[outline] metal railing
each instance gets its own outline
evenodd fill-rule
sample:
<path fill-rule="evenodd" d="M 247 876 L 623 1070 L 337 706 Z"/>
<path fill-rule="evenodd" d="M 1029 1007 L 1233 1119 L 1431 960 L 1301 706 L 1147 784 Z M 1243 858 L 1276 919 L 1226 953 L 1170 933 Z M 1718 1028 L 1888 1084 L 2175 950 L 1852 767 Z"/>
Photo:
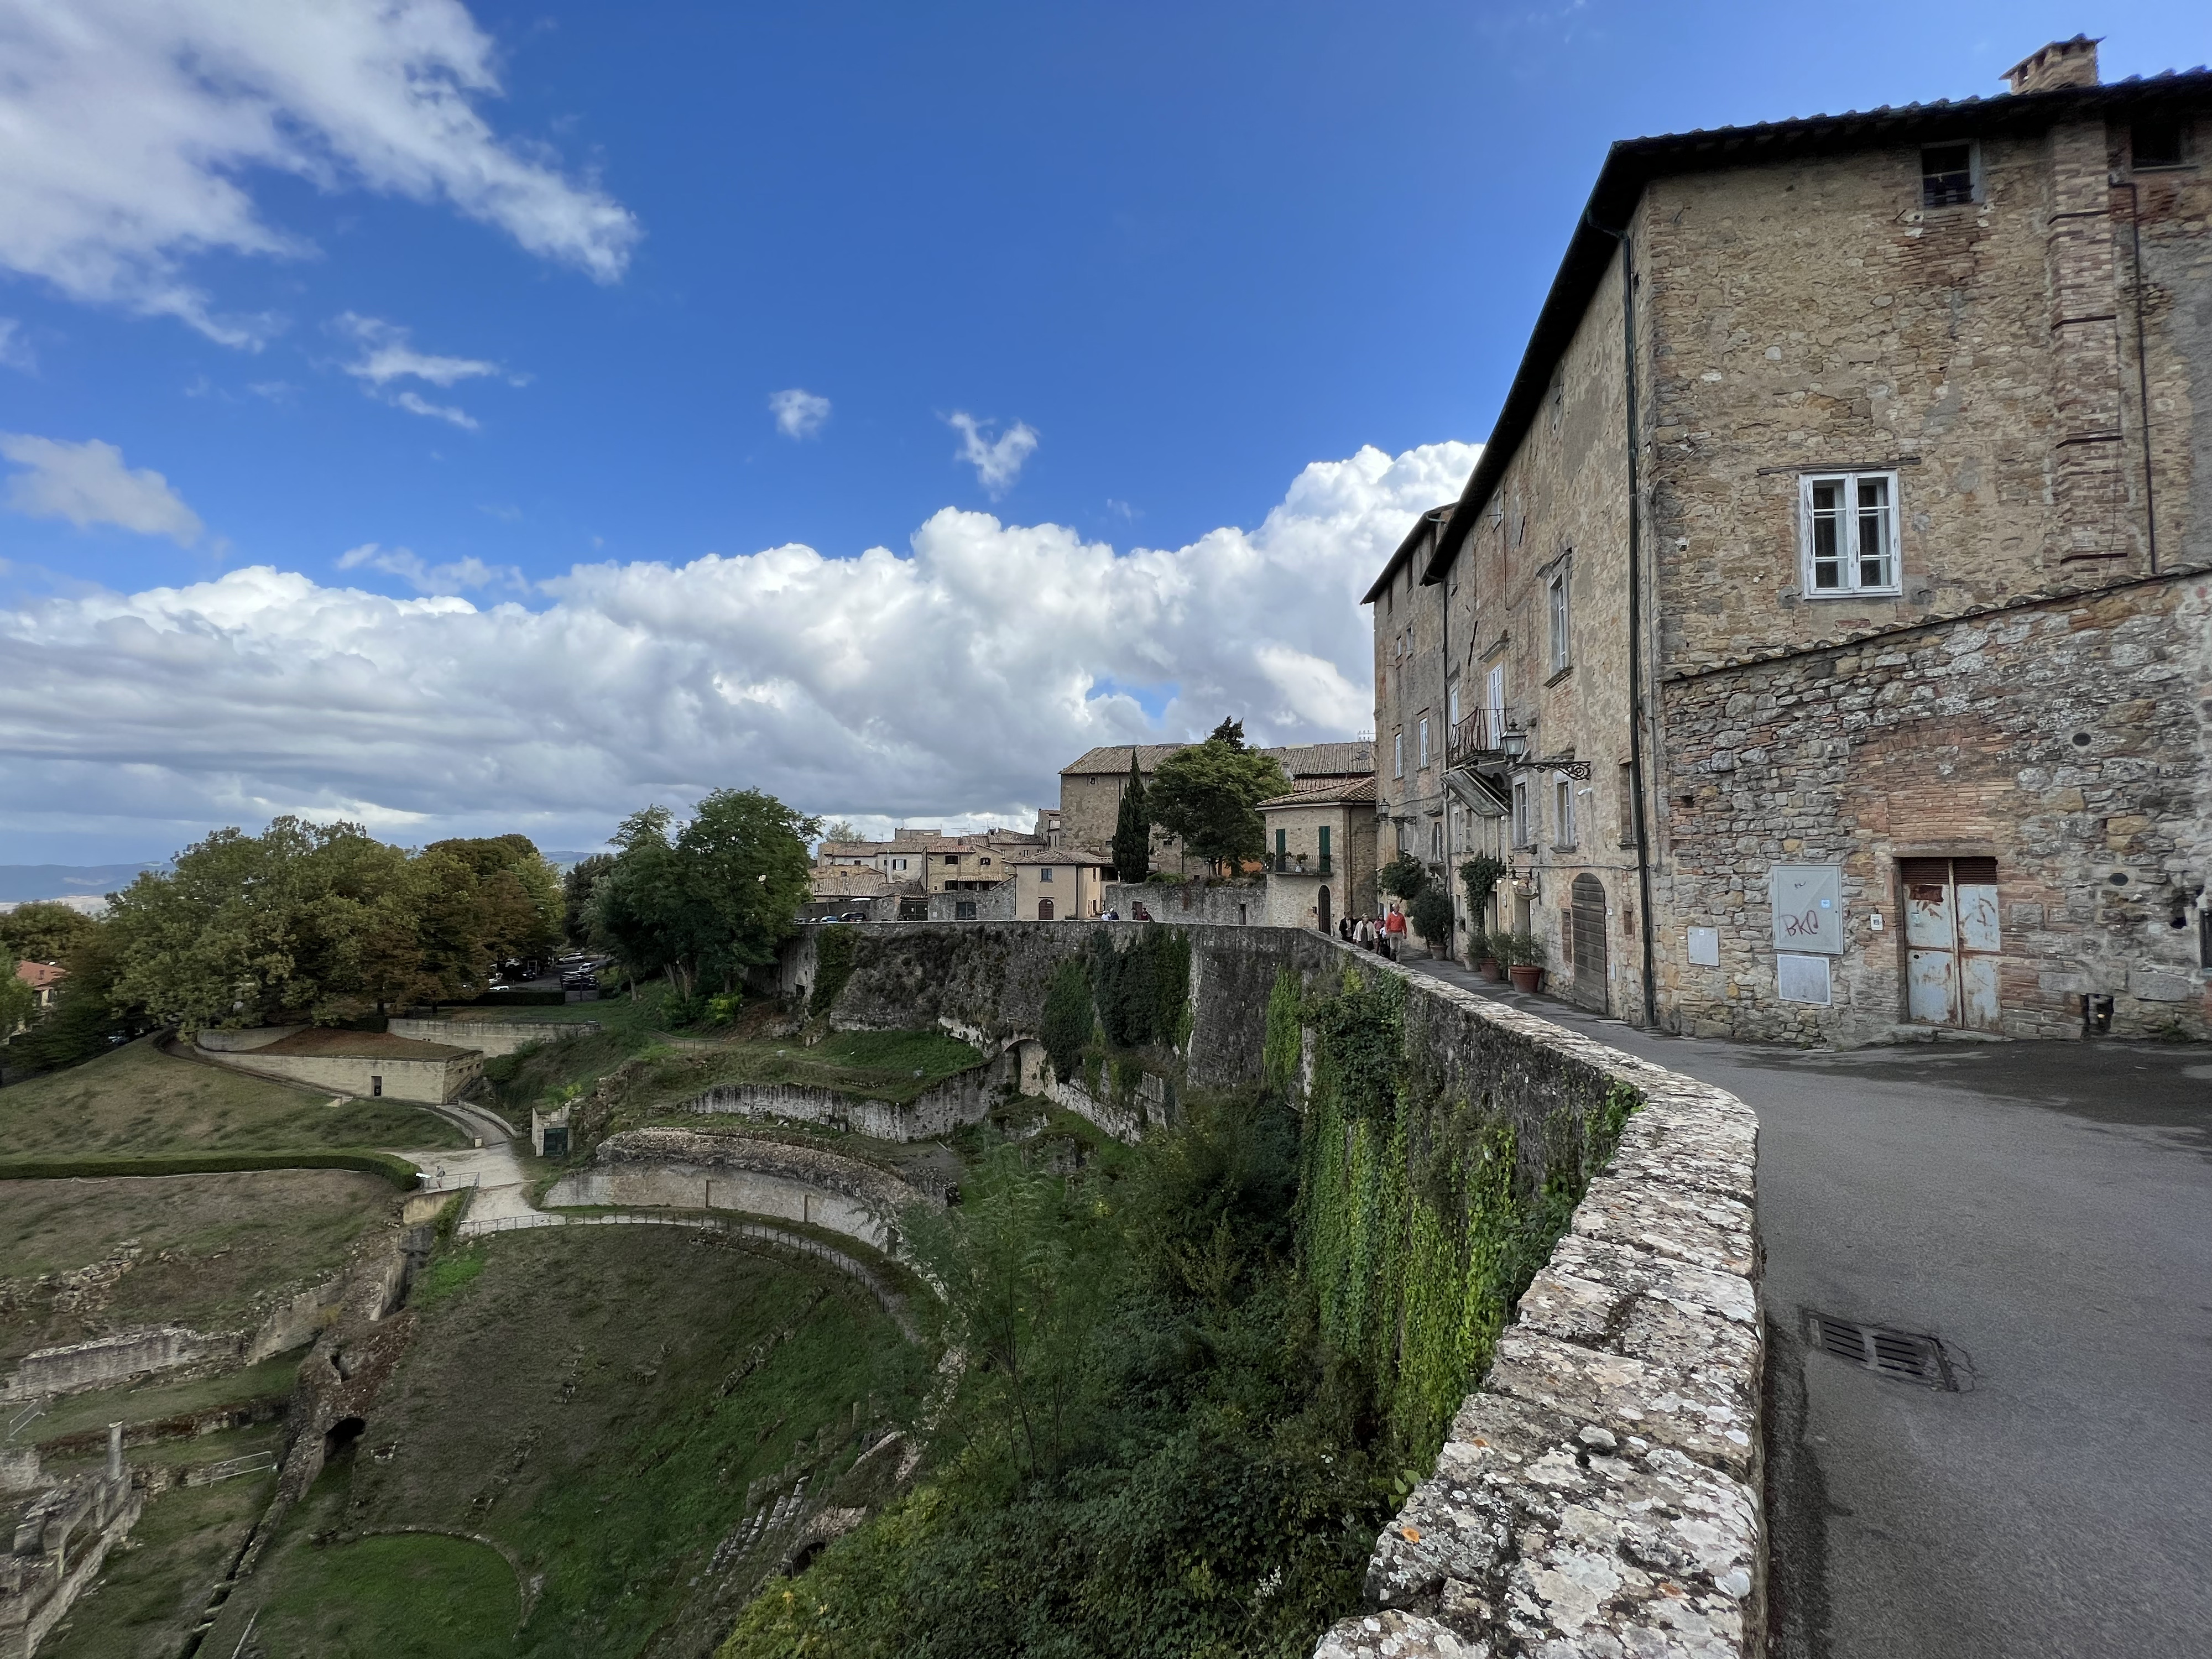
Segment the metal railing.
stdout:
<path fill-rule="evenodd" d="M 416 1190 L 419 1194 L 431 1194 L 473 1189 L 480 1185 L 480 1173 L 472 1171 L 465 1174 L 426 1176 Z"/>
<path fill-rule="evenodd" d="M 0 1438 L 12 1438 L 18 1431 L 43 1413 L 50 1402 L 46 1397 L 41 1396 L 31 1401 L 11 1418 Z"/>
<path fill-rule="evenodd" d="M 1273 873 L 1329 876 L 1333 874 L 1333 855 L 1317 855 L 1286 853 L 1267 855 L 1264 861 L 1266 869 Z"/>
<path fill-rule="evenodd" d="M 212 1484 L 240 1475 L 273 1470 L 279 1465 L 276 1452 L 265 1451 L 233 1457 L 188 1471 L 184 1483 L 189 1486 Z"/>
<path fill-rule="evenodd" d="M 1504 733 L 1517 727 L 1504 709 L 1494 709 L 1485 706 L 1475 708 L 1446 730 L 1447 764 L 1457 764 L 1464 758 L 1499 753 L 1504 750 Z"/>

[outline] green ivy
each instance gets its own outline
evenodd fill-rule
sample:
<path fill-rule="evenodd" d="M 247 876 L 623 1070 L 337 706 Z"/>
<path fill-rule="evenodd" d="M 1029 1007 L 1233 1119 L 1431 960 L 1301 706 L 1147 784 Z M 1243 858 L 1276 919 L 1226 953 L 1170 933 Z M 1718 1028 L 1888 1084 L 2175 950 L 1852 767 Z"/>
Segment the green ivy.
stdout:
<path fill-rule="evenodd" d="M 843 927 L 830 927 L 817 929 L 816 979 L 808 1000 L 809 1015 L 817 1016 L 826 1013 L 843 991 L 854 969 L 859 942 L 857 934 Z"/>
<path fill-rule="evenodd" d="M 1059 963 L 1047 991 L 1040 1036 L 1060 1079 L 1069 1081 L 1078 1074 L 1085 1049 L 1090 1045 L 1096 1021 L 1090 980 L 1082 959 L 1072 958 Z"/>
<path fill-rule="evenodd" d="M 1270 994 L 1267 1014 L 1262 1060 L 1263 1085 L 1277 1097 L 1295 1103 L 1293 1097 L 1298 1080 L 1303 1055 L 1302 1013 L 1304 999 L 1300 977 L 1295 970 L 1285 969 L 1279 972 Z"/>

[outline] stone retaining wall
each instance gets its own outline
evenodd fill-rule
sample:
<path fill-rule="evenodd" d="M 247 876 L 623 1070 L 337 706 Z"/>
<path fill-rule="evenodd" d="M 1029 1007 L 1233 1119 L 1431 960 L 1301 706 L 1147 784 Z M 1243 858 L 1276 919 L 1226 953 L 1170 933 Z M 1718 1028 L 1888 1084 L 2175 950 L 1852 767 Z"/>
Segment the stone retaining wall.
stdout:
<path fill-rule="evenodd" d="M 594 1167 L 565 1175 L 545 1196 L 548 1207 L 610 1206 L 733 1210 L 802 1222 L 845 1234 L 889 1252 L 896 1250 L 895 1217 L 907 1206 L 927 1200 L 922 1191 L 885 1170 L 825 1151 L 736 1134 L 663 1127 L 624 1132 L 600 1144 L 594 1155 Z"/>
<path fill-rule="evenodd" d="M 1528 1655 L 1749 1656 L 1764 1652 L 1765 1586 L 1760 1411 L 1763 1359 L 1755 1211 L 1756 1118 L 1735 1097 L 1474 994 L 1412 975 L 1432 1053 L 1489 1050 L 1499 1086 L 1543 1088 L 1546 1075 L 1583 1071 L 1631 1087 L 1642 1097 L 1605 1172 L 1593 1180 L 1567 1233 L 1524 1295 L 1482 1383 L 1462 1404 L 1436 1467 L 1379 1537 L 1364 1583 L 1369 1611 L 1340 1622 L 1317 1648 L 1317 1659 Z"/>
<path fill-rule="evenodd" d="M 1010 1073 L 1007 1065 L 994 1064 L 963 1072 L 927 1090 L 910 1102 L 896 1103 L 871 1099 L 819 1086 L 788 1084 L 726 1084 L 709 1089 L 678 1109 L 687 1111 L 822 1124 L 883 1140 L 903 1142 L 940 1136 L 987 1117 L 997 1090 Z"/>
<path fill-rule="evenodd" d="M 392 1018 L 386 1024 L 390 1036 L 442 1043 L 474 1050 L 486 1057 L 508 1054 L 526 1047 L 594 1035 L 602 1028 L 598 1021 L 562 1022 Z"/>

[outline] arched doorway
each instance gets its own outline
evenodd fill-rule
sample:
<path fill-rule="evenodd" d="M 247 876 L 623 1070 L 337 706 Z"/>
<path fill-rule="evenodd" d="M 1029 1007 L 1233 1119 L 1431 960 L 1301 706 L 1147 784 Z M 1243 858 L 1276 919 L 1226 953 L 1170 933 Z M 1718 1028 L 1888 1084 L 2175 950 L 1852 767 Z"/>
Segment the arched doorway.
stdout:
<path fill-rule="evenodd" d="M 1054 915 L 1053 900 L 1049 898 L 1040 898 L 1037 906 L 1037 920 L 1053 920 Z"/>
<path fill-rule="evenodd" d="M 1331 932 L 1333 927 L 1331 894 L 1328 885 L 1323 884 L 1318 889 L 1317 915 L 1319 930 L 1325 933 Z"/>
<path fill-rule="evenodd" d="M 1572 884 L 1571 922 L 1574 1001 L 1600 1012 L 1609 1012 L 1605 889 L 1594 874 L 1577 875 Z"/>

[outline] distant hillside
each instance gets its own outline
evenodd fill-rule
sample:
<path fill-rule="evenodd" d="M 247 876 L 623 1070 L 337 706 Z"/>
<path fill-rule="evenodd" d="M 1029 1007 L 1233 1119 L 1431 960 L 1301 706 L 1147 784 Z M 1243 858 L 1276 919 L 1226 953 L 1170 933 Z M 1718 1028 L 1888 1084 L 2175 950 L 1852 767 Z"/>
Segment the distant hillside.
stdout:
<path fill-rule="evenodd" d="M 87 896 L 95 898 L 124 887 L 143 872 L 167 867 L 161 862 L 76 866 L 56 865 L 0 865 L 0 904 Z"/>

